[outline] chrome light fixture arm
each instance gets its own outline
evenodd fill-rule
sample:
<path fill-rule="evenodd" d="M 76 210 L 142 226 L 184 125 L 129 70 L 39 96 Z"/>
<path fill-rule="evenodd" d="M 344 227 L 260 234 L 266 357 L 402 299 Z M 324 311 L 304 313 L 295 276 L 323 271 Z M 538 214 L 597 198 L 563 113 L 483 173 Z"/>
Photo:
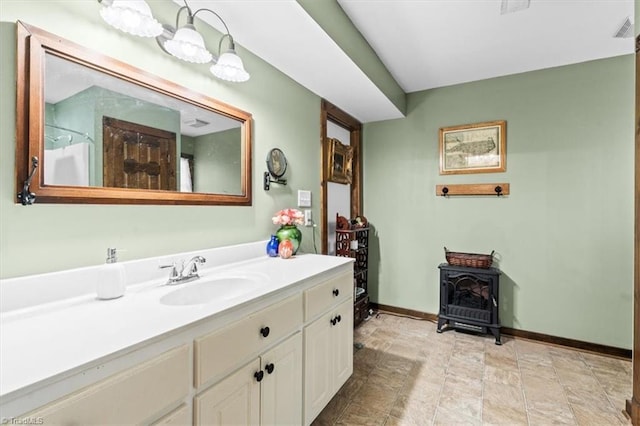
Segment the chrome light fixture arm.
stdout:
<path fill-rule="evenodd" d="M 161 24 L 154 19 L 146 0 L 102 0 L 97 1 L 103 5 L 102 13 L 104 20 L 116 28 L 134 35 L 145 36 L 155 36 L 158 44 L 164 52 L 184 61 L 199 64 L 214 62 L 210 70 L 214 76 L 227 81 L 238 82 L 246 81 L 251 77 L 245 69 L 241 58 L 236 54 L 234 40 L 230 33 L 226 23 L 219 14 L 209 8 L 202 8 L 192 11 L 186 0 L 177 12 L 175 27 L 167 24 Z M 195 16 L 204 11 L 211 13 L 219 19 L 226 31 L 219 40 L 217 56 L 215 56 L 207 49 L 202 36 L 196 29 L 194 23 Z M 125 23 L 124 17 L 134 14 L 146 23 L 142 29 Z M 180 27 L 180 17 L 185 9 L 187 13 L 187 23 Z M 229 49 L 222 54 L 222 41 L 229 37 Z M 118 14 L 118 22 L 111 18 Z"/>

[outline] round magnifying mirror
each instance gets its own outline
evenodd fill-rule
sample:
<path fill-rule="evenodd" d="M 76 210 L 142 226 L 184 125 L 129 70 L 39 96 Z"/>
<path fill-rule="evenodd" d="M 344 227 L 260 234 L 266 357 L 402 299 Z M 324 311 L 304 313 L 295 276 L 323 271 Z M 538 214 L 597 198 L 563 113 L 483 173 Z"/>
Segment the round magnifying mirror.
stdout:
<path fill-rule="evenodd" d="M 268 153 L 266 161 L 269 173 L 276 179 L 281 178 L 285 174 L 287 167 L 287 161 L 285 156 L 283 152 L 278 148 L 273 148 Z"/>

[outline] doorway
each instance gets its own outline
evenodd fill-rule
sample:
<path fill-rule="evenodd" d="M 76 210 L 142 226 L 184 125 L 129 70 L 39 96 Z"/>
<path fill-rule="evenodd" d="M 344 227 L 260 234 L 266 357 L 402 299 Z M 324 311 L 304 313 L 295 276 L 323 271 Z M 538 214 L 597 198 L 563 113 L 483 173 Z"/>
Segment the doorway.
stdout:
<path fill-rule="evenodd" d="M 108 187 L 165 190 L 176 190 L 176 133 L 166 131 L 105 116 L 103 120 L 103 186 Z"/>
<path fill-rule="evenodd" d="M 321 254 L 335 255 L 335 237 L 336 213 L 349 219 L 362 214 L 362 188 L 361 141 L 362 125 L 359 121 L 326 100 L 322 100 L 321 107 L 321 141 L 322 145 L 321 166 Z M 338 183 L 329 181 L 329 170 L 330 164 L 328 138 L 338 139 L 342 144 L 350 146 L 353 151 L 351 184 Z"/>
<path fill-rule="evenodd" d="M 633 349 L 632 353 L 633 369 L 633 392 L 632 399 L 627 401 L 626 411 L 631 416 L 633 425 L 640 425 L 640 222 L 640 108 L 640 34 L 636 39 L 635 90 L 636 88 L 635 109 L 635 210 L 634 265 L 634 309 L 633 332 Z"/>

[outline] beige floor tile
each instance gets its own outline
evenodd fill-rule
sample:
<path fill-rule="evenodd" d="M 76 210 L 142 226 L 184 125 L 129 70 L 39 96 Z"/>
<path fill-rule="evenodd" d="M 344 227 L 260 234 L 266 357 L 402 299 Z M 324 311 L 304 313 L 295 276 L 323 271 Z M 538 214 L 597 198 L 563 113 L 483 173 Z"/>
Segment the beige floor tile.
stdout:
<path fill-rule="evenodd" d="M 466 398 L 462 397 L 450 398 L 442 396 L 436 410 L 435 420 L 435 424 L 449 425 L 456 424 L 467 424 L 480 425 L 482 422 L 481 414 L 482 410 L 482 398 Z"/>
<path fill-rule="evenodd" d="M 449 361 L 446 372 L 447 376 L 452 376 L 465 377 L 471 379 L 482 380 L 484 373 L 484 362 L 469 362 L 459 359 L 455 359 L 452 357 Z"/>
<path fill-rule="evenodd" d="M 450 398 L 464 397 L 482 398 L 482 380 L 472 378 L 462 375 L 458 376 L 447 374 L 442 390 L 442 396 Z"/>
<path fill-rule="evenodd" d="M 519 371 L 510 369 L 502 369 L 499 367 L 489 366 L 485 366 L 484 374 L 483 378 L 484 382 L 491 382 L 498 383 L 506 385 L 514 385 L 520 387 L 521 385 L 521 378 Z"/>
<path fill-rule="evenodd" d="M 622 413 L 626 399 L 632 395 L 632 370 L 630 361 L 504 336 L 502 346 L 495 345 L 493 337 L 450 331 L 437 334 L 435 323 L 382 314 L 362 323 L 355 331 L 354 341 L 364 344 L 364 348 L 354 351 L 354 373 L 314 422 L 312 426 L 359 425 L 417 426 L 438 425 L 541 425 L 562 424 L 600 425 L 631 424 Z"/>
<path fill-rule="evenodd" d="M 631 424 L 623 417 L 621 417 L 621 413 L 613 410 L 604 410 L 593 407 L 587 407 L 580 405 L 571 405 L 578 425 L 590 426 L 613 425 Z"/>
<path fill-rule="evenodd" d="M 567 396 L 567 399 L 571 406 L 578 406 L 587 407 L 591 409 L 608 411 L 609 410 L 614 410 L 615 408 L 603 390 L 595 388 L 590 389 L 577 387 L 575 388 L 569 387 L 565 387 L 565 392 Z"/>
<path fill-rule="evenodd" d="M 529 359 L 519 359 L 518 362 L 520 373 L 523 378 L 526 376 L 532 376 L 545 378 L 550 379 L 556 379 L 557 377 L 556 371 L 553 367 L 549 358 L 548 360 L 542 359 L 533 360 Z"/>
<path fill-rule="evenodd" d="M 352 402 L 344 411 L 341 416 L 335 424 L 342 426 L 370 426 L 383 425 L 385 422 L 387 417 L 383 410 L 377 410 L 374 406 L 360 405 Z"/>
<path fill-rule="evenodd" d="M 368 387 L 376 387 L 378 386 L 391 388 L 397 393 L 403 388 L 407 380 L 407 373 L 400 373 L 394 369 L 388 369 L 380 367 L 373 370 L 366 384 Z"/>
<path fill-rule="evenodd" d="M 516 409 L 525 410 L 524 396 L 522 388 L 520 386 L 508 385 L 490 382 L 485 382 L 483 390 L 483 398 L 485 402 L 490 402 L 494 406 L 510 407 Z"/>
<path fill-rule="evenodd" d="M 588 353 L 584 353 L 583 357 L 586 363 L 591 367 L 599 368 L 608 370 L 613 372 L 617 371 L 624 375 L 628 375 L 632 374 L 632 364 L 630 360 L 626 360 L 599 355 Z"/>
<path fill-rule="evenodd" d="M 352 398 L 352 401 L 355 405 L 373 407 L 377 410 L 382 412 L 386 415 L 390 411 L 398 396 L 401 389 L 384 384 L 380 384 L 370 385 L 368 381 Z"/>
<path fill-rule="evenodd" d="M 407 394 L 402 394 L 396 401 L 389 414 L 396 419 L 412 424 L 418 424 L 430 421 L 434 418 L 435 412 L 438 405 L 438 398 L 419 392 L 415 392 Z"/>
<path fill-rule="evenodd" d="M 572 370 L 556 369 L 556 373 L 560 382 L 564 386 L 569 386 L 590 389 L 599 388 L 600 384 L 590 369 L 580 370 Z"/>
<path fill-rule="evenodd" d="M 515 408 L 511 406 L 505 406 L 499 402 L 489 401 L 485 399 L 483 403 L 482 416 L 482 425 L 527 425 L 528 419 L 526 411 L 523 405 L 519 408 Z"/>
<path fill-rule="evenodd" d="M 584 360 L 583 356 L 583 352 L 574 349 L 557 346 L 548 346 L 548 353 L 554 357 L 558 357 L 570 359 L 575 359 Z"/>
<path fill-rule="evenodd" d="M 485 352 L 484 360 L 485 366 L 490 366 L 498 368 L 519 371 L 518 362 L 515 353 L 511 353 L 505 352 L 505 353 L 489 351 Z"/>
<path fill-rule="evenodd" d="M 591 370 L 582 358 L 551 355 L 552 363 L 553 367 L 557 370 L 570 370 L 580 372 L 587 372 Z"/>
<path fill-rule="evenodd" d="M 574 425 L 577 424 L 572 411 L 568 404 L 554 404 L 545 403 L 543 404 L 538 404 L 536 408 L 528 408 L 527 413 L 530 425 L 539 425 L 544 426 L 554 424 Z"/>

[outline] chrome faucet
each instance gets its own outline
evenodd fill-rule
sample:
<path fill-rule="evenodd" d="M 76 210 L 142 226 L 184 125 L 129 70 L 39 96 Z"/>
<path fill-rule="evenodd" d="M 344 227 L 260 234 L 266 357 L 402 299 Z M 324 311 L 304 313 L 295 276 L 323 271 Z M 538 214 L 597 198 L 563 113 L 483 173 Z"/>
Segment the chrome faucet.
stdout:
<path fill-rule="evenodd" d="M 169 285 L 173 285 L 193 281 L 200 278 L 198 274 L 198 265 L 206 263 L 206 259 L 201 256 L 195 256 L 185 263 L 182 260 L 179 272 L 175 262 L 169 265 L 163 265 L 159 268 L 171 268 L 170 276 L 166 284 Z"/>

